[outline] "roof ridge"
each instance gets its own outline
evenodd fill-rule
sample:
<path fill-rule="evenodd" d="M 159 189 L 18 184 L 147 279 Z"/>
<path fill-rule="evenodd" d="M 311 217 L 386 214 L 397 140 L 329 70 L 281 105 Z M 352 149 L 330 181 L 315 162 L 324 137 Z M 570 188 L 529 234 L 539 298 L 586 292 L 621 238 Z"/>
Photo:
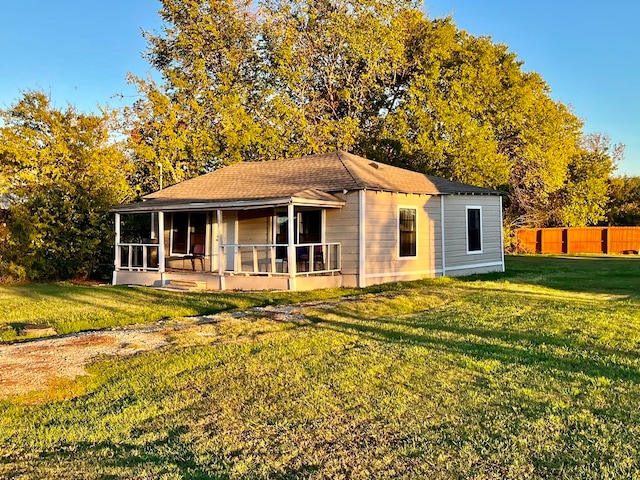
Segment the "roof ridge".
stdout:
<path fill-rule="evenodd" d="M 344 159 L 341 157 L 341 153 L 346 153 L 344 154 L 351 155 L 349 153 L 339 149 L 336 150 L 336 155 L 339 160 L 345 169 L 352 179 L 355 185 L 360 188 L 365 188 L 366 186 L 365 185 L 361 185 L 359 181 L 356 178 L 348 167 L 345 163 Z"/>

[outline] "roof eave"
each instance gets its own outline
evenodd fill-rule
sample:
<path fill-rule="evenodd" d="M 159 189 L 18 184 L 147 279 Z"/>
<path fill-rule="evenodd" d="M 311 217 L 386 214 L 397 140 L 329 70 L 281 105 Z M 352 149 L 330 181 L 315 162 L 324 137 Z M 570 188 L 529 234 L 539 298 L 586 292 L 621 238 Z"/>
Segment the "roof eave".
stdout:
<path fill-rule="evenodd" d="M 116 213 L 147 213 L 163 211 L 164 212 L 187 211 L 232 210 L 248 210 L 266 208 L 284 207 L 291 204 L 299 206 L 312 206 L 324 208 L 342 208 L 347 202 L 338 199 L 334 200 L 324 199 L 310 199 L 294 196 L 269 199 L 259 199 L 224 201 L 196 202 L 182 202 L 178 201 L 169 203 L 157 203 L 151 200 L 116 207 L 110 210 Z"/>

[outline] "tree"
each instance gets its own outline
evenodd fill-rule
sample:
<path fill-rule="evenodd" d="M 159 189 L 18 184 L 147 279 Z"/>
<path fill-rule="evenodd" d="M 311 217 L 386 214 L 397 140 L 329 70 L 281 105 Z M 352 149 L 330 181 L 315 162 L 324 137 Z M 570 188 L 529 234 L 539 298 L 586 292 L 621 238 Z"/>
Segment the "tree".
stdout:
<path fill-rule="evenodd" d="M 560 222 L 591 223 L 602 216 L 602 176 L 611 170 L 606 158 L 609 153 L 595 153 L 582 145 L 582 123 L 566 105 L 551 99 L 549 87 L 536 72 L 525 72 L 515 54 L 487 37 L 476 37 L 456 27 L 451 18 L 428 19 L 420 9 L 421 2 L 413 0 L 259 0 L 161 0 L 165 27 L 160 34 L 149 36 L 148 58 L 163 77 L 161 85 L 135 78 L 143 97 L 129 113 L 130 148 L 142 193 L 151 191 L 157 184 L 145 180 L 160 161 L 173 183 L 230 162 L 265 160 L 342 148 L 381 161 L 454 180 L 508 191 L 507 226 L 549 226 Z"/>
<path fill-rule="evenodd" d="M 260 152 L 265 133 L 259 124 L 260 112 L 265 93 L 255 67 L 257 61 L 255 16 L 249 0 L 193 1 L 187 0 L 162 0 L 161 15 L 166 25 L 160 35 L 145 33 L 150 46 L 146 56 L 153 67 L 163 75 L 164 83 L 159 87 L 153 81 L 130 77 L 130 81 L 138 86 L 142 98 L 125 112 L 126 130 L 130 133 L 129 149 L 137 169 L 137 176 L 141 193 L 152 191 L 155 184 L 147 182 L 149 172 L 155 169 L 158 163 L 162 163 L 169 184 L 175 183 L 221 165 L 255 157 Z"/>
<path fill-rule="evenodd" d="M 23 267 L 28 277 L 35 279 L 85 277 L 96 271 L 101 263 L 111 263 L 113 243 L 109 242 L 113 229 L 109 209 L 122 201 L 130 191 L 126 180 L 128 162 L 110 136 L 113 112 L 105 110 L 99 115 L 81 113 L 71 106 L 63 110 L 55 108 L 44 92 L 28 91 L 14 106 L 0 112 L 4 122 L 0 130 L 0 193 L 10 192 L 15 200 L 9 209 L 8 236 L 2 250 L 3 261 Z"/>
<path fill-rule="evenodd" d="M 295 129 L 288 131 L 289 141 L 297 142 L 303 151 L 319 152 L 338 148 L 358 152 L 366 145 L 384 117 L 398 106 L 399 96 L 405 83 L 404 44 L 407 24 L 416 13 L 417 2 L 410 0 L 390 2 L 382 0 L 333 0 L 321 2 L 314 0 L 267 0 L 261 3 L 262 23 L 259 49 L 267 82 L 279 104 L 287 107 L 286 112 L 298 121 Z"/>
<path fill-rule="evenodd" d="M 562 188 L 555 192 L 552 199 L 553 207 L 549 211 L 549 219 L 547 223 L 551 226 L 579 226 L 594 225 L 606 218 L 606 208 L 608 200 L 609 179 L 617 163 L 622 157 L 625 147 L 621 144 L 612 146 L 608 136 L 600 134 L 591 134 L 583 137 L 581 142 L 580 149 L 573 157 L 569 163 L 567 177 Z"/>
<path fill-rule="evenodd" d="M 609 201 L 607 205 L 607 221 L 609 225 L 632 226 L 640 226 L 640 177 L 618 176 L 610 179 L 608 189 Z"/>

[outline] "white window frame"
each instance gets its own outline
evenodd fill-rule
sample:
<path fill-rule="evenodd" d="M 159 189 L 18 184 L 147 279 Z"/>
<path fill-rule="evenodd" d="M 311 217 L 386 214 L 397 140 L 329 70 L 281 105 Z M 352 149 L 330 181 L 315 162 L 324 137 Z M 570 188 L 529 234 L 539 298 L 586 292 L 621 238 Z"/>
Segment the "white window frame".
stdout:
<path fill-rule="evenodd" d="M 282 213 L 283 209 L 275 209 L 274 213 L 271 217 L 271 235 L 272 243 L 275 244 L 277 225 L 277 221 L 278 213 Z M 295 217 L 296 224 L 295 233 L 296 238 L 294 244 L 300 244 L 300 233 L 302 226 L 302 211 L 297 211 Z M 321 213 L 320 225 L 321 231 L 321 243 L 325 243 L 326 233 L 326 209 L 322 208 L 318 209 Z M 308 210 L 316 210 L 315 208 L 311 208 Z M 283 213 L 287 213 L 285 209 Z"/>
<path fill-rule="evenodd" d="M 418 207 L 414 205 L 397 205 L 396 228 L 396 233 L 397 237 L 396 248 L 396 258 L 399 260 L 414 260 L 418 258 L 419 246 L 419 222 Z M 400 253 L 401 240 L 400 235 L 400 211 L 403 209 L 414 210 L 415 214 L 415 233 L 416 231 L 415 240 L 415 255 L 411 256 L 401 256 Z"/>
<path fill-rule="evenodd" d="M 484 243 L 483 232 L 483 217 L 482 206 L 474 205 L 465 205 L 465 229 L 466 251 L 467 255 L 476 255 L 483 254 Z M 480 241 L 480 250 L 470 251 L 469 246 L 469 218 L 468 214 L 469 210 L 479 210 L 479 219 Z"/>
<path fill-rule="evenodd" d="M 171 217 L 170 242 L 170 251 L 169 255 L 175 257 L 181 257 L 190 255 L 191 247 L 191 229 L 192 227 L 191 222 L 191 218 L 192 212 L 188 212 L 186 212 L 188 217 L 187 226 L 187 253 L 177 253 L 173 251 L 174 237 L 173 238 L 174 226 L 174 222 L 175 214 L 180 212 L 174 212 Z M 205 213 L 205 228 L 209 223 L 209 217 L 207 212 L 193 212 L 194 213 Z M 206 232 L 205 234 L 205 244 L 206 242 Z"/>

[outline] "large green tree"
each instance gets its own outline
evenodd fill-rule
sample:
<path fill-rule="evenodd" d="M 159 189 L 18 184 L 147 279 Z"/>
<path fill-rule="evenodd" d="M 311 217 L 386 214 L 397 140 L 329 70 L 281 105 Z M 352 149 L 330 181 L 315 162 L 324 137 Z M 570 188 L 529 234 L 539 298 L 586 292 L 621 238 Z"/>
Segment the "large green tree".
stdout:
<path fill-rule="evenodd" d="M 171 184 L 223 164 L 244 160 L 264 160 L 341 148 L 379 160 L 459 181 L 508 190 L 507 224 L 513 227 L 592 223 L 601 217 L 606 194 L 601 187 L 610 172 L 604 154 L 591 152 L 583 146 L 582 123 L 565 104 L 552 100 L 549 87 L 537 73 L 527 71 L 506 45 L 497 44 L 487 37 L 476 37 L 456 27 L 451 18 L 429 19 L 423 14 L 419 0 L 348 0 L 161 0 L 162 32 L 147 35 L 149 41 L 148 58 L 161 75 L 161 83 L 135 78 L 143 97 L 127 114 L 131 155 L 134 160 L 141 194 L 158 186 L 149 175 L 162 162 Z"/>
<path fill-rule="evenodd" d="M 574 226 L 595 225 L 606 218 L 608 200 L 609 180 L 617 163 L 622 157 L 625 148 L 622 144 L 612 145 L 608 136 L 600 134 L 590 134 L 584 136 L 581 141 L 579 150 L 570 160 L 564 185 L 551 196 L 550 208 L 546 210 L 547 214 L 546 224 L 550 226 Z"/>
<path fill-rule="evenodd" d="M 609 200 L 607 207 L 607 216 L 606 220 L 609 225 L 628 226 L 640 226 L 640 177 L 636 176 L 618 176 L 610 179 L 608 190 Z"/>
<path fill-rule="evenodd" d="M 12 201 L 9 211 L 8 234 L 2 246 L 2 263 L 5 268 L 12 264 L 12 271 L 21 271 L 31 278 L 57 278 L 86 277 L 95 271 L 103 262 L 111 262 L 113 243 L 108 240 L 113 237 L 113 227 L 109 210 L 113 205 L 122 202 L 129 193 L 127 180 L 128 162 L 111 137 L 113 113 L 105 110 L 99 114 L 87 114 L 79 112 L 72 106 L 62 109 L 55 108 L 45 93 L 30 90 L 10 108 L 0 111 L 3 121 L 0 131 L 0 193 L 9 194 Z"/>

